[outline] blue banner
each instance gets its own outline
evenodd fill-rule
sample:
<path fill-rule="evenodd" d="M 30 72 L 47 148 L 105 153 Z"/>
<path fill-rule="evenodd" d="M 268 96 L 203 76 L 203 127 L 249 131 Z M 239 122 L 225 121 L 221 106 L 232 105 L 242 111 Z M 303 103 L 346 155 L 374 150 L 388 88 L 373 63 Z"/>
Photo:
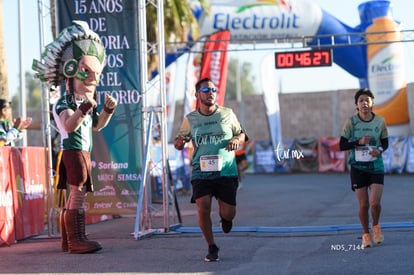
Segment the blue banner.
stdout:
<path fill-rule="evenodd" d="M 102 74 L 100 82 L 97 88 L 98 98 L 98 111 L 102 109 L 105 92 L 117 98 L 118 106 L 108 126 L 98 133 L 94 133 L 92 156 L 94 187 L 95 191 L 87 196 L 85 207 L 89 215 L 108 214 L 135 214 L 137 207 L 137 193 L 141 182 L 142 154 L 142 125 L 141 114 L 142 108 L 141 101 L 142 95 L 140 87 L 140 70 L 138 28 L 137 2 L 116 0 L 110 1 L 95 1 L 91 0 L 81 1 L 71 0 L 73 1 L 56 1 L 58 27 L 58 32 L 72 24 L 72 20 L 82 20 L 87 22 L 91 30 L 97 33 L 105 46 L 107 55 L 106 66 Z"/>
<path fill-rule="evenodd" d="M 274 149 L 271 142 L 269 141 L 256 141 L 254 142 L 254 146 L 255 154 L 254 152 L 255 159 L 254 172 L 257 173 L 274 173 L 275 171 L 275 167 L 276 163 Z"/>

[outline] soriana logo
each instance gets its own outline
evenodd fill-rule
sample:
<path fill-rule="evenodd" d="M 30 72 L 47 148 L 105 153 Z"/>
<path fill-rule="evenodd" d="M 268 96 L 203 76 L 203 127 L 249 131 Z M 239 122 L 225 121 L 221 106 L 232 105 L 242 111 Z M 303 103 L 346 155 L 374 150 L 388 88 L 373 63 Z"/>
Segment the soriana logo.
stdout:
<path fill-rule="evenodd" d="M 44 188 L 42 183 L 40 183 L 39 178 L 40 178 L 39 175 L 36 175 L 36 179 L 32 179 L 26 182 L 25 183 L 25 192 L 24 196 L 25 200 L 32 200 L 43 199 L 44 195 Z"/>

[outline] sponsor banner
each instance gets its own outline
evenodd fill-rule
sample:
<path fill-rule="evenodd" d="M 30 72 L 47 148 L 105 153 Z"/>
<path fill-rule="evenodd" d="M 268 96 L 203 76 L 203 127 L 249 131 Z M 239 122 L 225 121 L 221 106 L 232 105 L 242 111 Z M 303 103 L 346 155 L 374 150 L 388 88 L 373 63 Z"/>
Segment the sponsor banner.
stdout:
<path fill-rule="evenodd" d="M 374 112 L 378 115 L 384 117 L 388 126 L 388 131 L 391 136 L 401 136 L 409 134 L 409 120 L 406 84 L 403 44 L 401 43 L 402 35 L 401 31 L 402 25 L 394 21 L 391 15 L 392 3 L 388 1 L 371 1 L 360 5 L 360 12 L 365 15 L 363 23 L 369 25 L 365 28 L 367 44 L 367 75 L 369 87 L 375 94 L 375 101 Z M 381 42 L 392 41 L 396 43 L 381 43 Z"/>
<path fill-rule="evenodd" d="M 206 77 L 210 78 L 218 89 L 216 97 L 217 103 L 218 105 L 223 106 L 225 97 L 227 77 L 228 59 L 228 47 L 230 40 L 230 31 L 224 30 L 211 34 L 208 38 L 204 46 L 202 61 L 201 65 L 200 80 Z"/>
<path fill-rule="evenodd" d="M 177 61 L 170 64 L 165 70 L 165 90 L 166 108 L 167 136 L 167 140 L 171 140 L 172 131 L 174 122 L 175 108 L 175 94 L 176 74 L 178 65 L 178 61 Z M 147 106 L 161 106 L 160 78 L 158 73 L 156 76 L 147 83 Z M 157 128 L 158 134 L 161 134 L 159 130 L 159 125 L 160 124 L 156 123 L 155 128 Z"/>
<path fill-rule="evenodd" d="M 92 155 L 93 165 L 94 192 L 86 197 L 86 202 L 84 206 L 88 215 L 117 214 L 135 214 L 137 207 L 137 192 L 141 182 L 142 156 L 142 123 L 141 119 L 142 107 L 142 94 L 140 88 L 140 72 L 137 5 L 137 1 L 86 1 L 57 1 L 56 5 L 57 9 L 58 30 L 70 25 L 72 20 L 83 20 L 89 23 L 90 28 L 98 34 L 106 48 L 107 57 L 106 66 L 102 74 L 97 90 L 98 111 L 102 109 L 104 96 L 107 92 L 118 100 L 118 106 L 109 125 L 100 132 L 94 134 Z"/>
<path fill-rule="evenodd" d="M 274 149 L 276 157 L 276 172 L 281 173 L 286 173 L 291 172 L 293 166 L 296 159 L 302 158 L 302 154 L 300 152 L 294 151 L 293 147 L 294 145 L 294 140 L 292 139 L 288 139 L 281 142 L 277 143 L 276 147 L 274 147 Z"/>
<path fill-rule="evenodd" d="M 229 1 L 219 1 L 217 0 L 212 2 L 210 14 L 203 13 L 199 21 L 202 34 L 212 33 L 220 30 L 227 29 L 231 31 L 231 39 L 270 39 L 291 37 L 310 36 L 316 34 L 322 21 L 322 10 L 318 5 L 310 1 L 287 1 L 277 0 L 273 1 L 247 0 L 241 1 L 237 0 Z"/>
<path fill-rule="evenodd" d="M 294 165 L 292 169 L 293 172 L 318 172 L 318 149 L 317 151 L 318 140 L 315 138 L 303 138 L 301 139 L 295 139 L 293 148 L 294 152 L 300 152 L 300 156 L 295 159 Z"/>
<path fill-rule="evenodd" d="M 410 173 L 414 173 L 414 137 L 412 136 L 407 138 L 407 153 L 406 168 L 406 172 Z"/>
<path fill-rule="evenodd" d="M 191 49 L 190 53 L 186 54 L 187 62 L 185 80 L 185 87 L 184 110 L 184 116 L 196 109 L 197 104 L 195 96 L 195 85 L 198 80 L 200 74 L 201 66 L 201 56 L 200 52 L 202 48 L 203 43 L 206 39 L 206 37 L 201 37 L 197 42 Z"/>
<path fill-rule="evenodd" d="M 408 141 L 407 137 L 403 137 L 389 136 L 389 146 L 387 150 L 382 154 L 384 163 L 385 173 L 402 173 L 405 165 L 406 166 Z"/>
<path fill-rule="evenodd" d="M 274 69 L 274 59 L 273 54 L 268 54 L 263 60 L 261 66 L 261 81 L 263 90 L 264 100 L 269 127 L 269 130 L 273 147 L 273 148 L 277 148 L 278 144 L 282 144 L 282 130 L 280 118 L 280 114 L 279 97 L 278 88 L 276 82 L 277 77 Z"/>
<path fill-rule="evenodd" d="M 175 108 L 176 104 L 175 99 L 175 88 L 177 76 L 177 63 L 174 63 L 166 68 L 165 77 L 166 75 L 166 108 L 167 136 L 167 140 L 170 140 L 172 136 L 172 132 L 174 123 L 175 113 Z"/>
<path fill-rule="evenodd" d="M 340 172 L 345 172 L 346 152 L 344 151 L 340 151 L 339 146 L 340 137 L 322 137 L 318 139 L 318 152 L 319 172 L 333 171 Z"/>
<path fill-rule="evenodd" d="M 47 184 L 46 173 L 46 152 L 45 148 L 39 147 L 22 147 L 20 148 L 12 148 L 11 155 L 14 178 L 14 200 L 15 222 L 15 236 L 16 240 L 21 240 L 44 232 L 45 202 L 46 182 Z"/>
<path fill-rule="evenodd" d="M 272 144 L 270 141 L 254 141 L 254 154 L 255 158 L 254 165 L 254 172 L 257 173 L 271 173 L 275 172 L 275 167 L 276 163 L 274 151 Z"/>
<path fill-rule="evenodd" d="M 0 147 L 0 247 L 4 244 L 8 245 L 12 245 L 15 241 L 15 228 L 14 217 L 13 200 L 14 202 L 13 194 L 13 190 L 14 180 L 11 176 L 10 172 L 12 167 L 10 164 L 11 147 Z"/>

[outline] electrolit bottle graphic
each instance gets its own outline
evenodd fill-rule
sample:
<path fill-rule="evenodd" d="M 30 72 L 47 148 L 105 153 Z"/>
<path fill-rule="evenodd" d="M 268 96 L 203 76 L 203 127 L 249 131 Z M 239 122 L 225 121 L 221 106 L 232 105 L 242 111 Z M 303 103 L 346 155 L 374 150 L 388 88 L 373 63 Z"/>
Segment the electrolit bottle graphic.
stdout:
<path fill-rule="evenodd" d="M 409 117 L 406 84 L 405 70 L 401 29 L 401 25 L 393 20 L 389 9 L 390 5 L 390 1 L 373 1 L 366 4 L 374 4 L 371 8 L 376 10 L 369 13 L 372 17 L 372 24 L 366 28 L 367 50 L 367 57 L 368 83 L 375 96 L 374 105 L 374 112 L 378 115 L 384 117 L 386 121 L 390 135 L 409 135 Z"/>

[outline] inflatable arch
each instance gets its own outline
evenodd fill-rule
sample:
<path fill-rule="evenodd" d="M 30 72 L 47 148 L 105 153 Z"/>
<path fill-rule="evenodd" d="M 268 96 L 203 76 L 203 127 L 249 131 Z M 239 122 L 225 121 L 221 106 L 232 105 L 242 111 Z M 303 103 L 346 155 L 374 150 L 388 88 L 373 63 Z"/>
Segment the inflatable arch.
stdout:
<path fill-rule="evenodd" d="M 309 41 L 309 47 L 316 46 L 332 47 L 332 36 L 336 45 L 346 45 L 332 48 L 333 59 L 336 64 L 352 75 L 358 78 L 361 87 L 370 87 L 376 95 L 376 107 L 375 112 L 385 117 L 388 124 L 396 126 L 399 130 L 394 134 L 407 135 L 409 120 L 402 46 L 400 29 L 400 24 L 392 19 L 391 12 L 391 2 L 386 0 L 378 0 L 370 1 L 360 4 L 358 8 L 361 22 L 358 26 L 350 27 L 333 16 L 311 1 L 301 0 L 213 0 L 209 16 L 202 10 L 199 5 L 195 5 L 193 9 L 201 28 L 201 34 L 209 34 L 220 30 L 229 29 L 233 40 L 253 40 L 257 43 L 281 38 L 316 37 L 313 41 Z M 175 57 L 167 56 L 167 64 L 172 62 Z M 378 42 L 396 41 L 394 43 L 378 43 Z"/>

